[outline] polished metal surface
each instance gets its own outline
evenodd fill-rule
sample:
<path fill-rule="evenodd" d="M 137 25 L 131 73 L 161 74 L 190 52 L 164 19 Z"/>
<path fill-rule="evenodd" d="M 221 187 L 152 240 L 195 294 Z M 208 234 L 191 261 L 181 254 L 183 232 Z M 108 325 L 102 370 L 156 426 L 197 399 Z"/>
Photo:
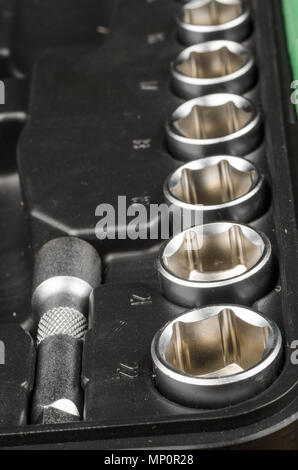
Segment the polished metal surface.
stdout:
<path fill-rule="evenodd" d="M 235 73 L 246 64 L 248 56 L 247 53 L 233 52 L 227 43 L 225 44 L 218 44 L 217 48 L 208 50 L 208 45 L 213 43 L 205 43 L 206 50 L 200 51 L 197 46 L 193 46 L 189 52 L 188 58 L 177 65 L 176 69 L 184 75 L 194 78 L 205 79 L 218 78 Z"/>
<path fill-rule="evenodd" d="M 250 35 L 252 28 L 249 8 L 246 0 L 194 0 L 184 5 L 181 9 L 177 17 L 178 33 L 181 41 L 185 44 L 189 45 L 215 39 L 226 39 L 241 42 Z"/>
<path fill-rule="evenodd" d="M 238 160 L 248 167 L 240 170 L 233 166 L 233 159 L 237 160 L 235 156 L 230 159 L 223 157 L 216 163 L 212 164 L 213 157 L 210 157 L 211 161 L 209 165 L 200 168 L 196 168 L 190 164 L 185 165 L 181 171 L 179 181 L 171 190 L 172 194 L 181 200 L 189 204 L 218 205 L 240 198 L 251 190 L 257 181 L 257 173 L 252 164 L 241 159 Z"/>
<path fill-rule="evenodd" d="M 266 236 L 247 226 L 229 222 L 218 222 L 199 226 L 193 227 L 175 236 L 163 245 L 160 251 L 157 263 L 161 290 L 164 296 L 174 303 L 188 307 L 193 307 L 215 302 L 226 302 L 231 300 L 247 305 L 266 294 L 271 287 L 273 274 L 273 265 L 271 244 Z"/>
<path fill-rule="evenodd" d="M 187 5 L 184 9 L 184 22 L 189 24 L 203 26 L 210 26 L 221 25 L 231 21 L 238 17 L 242 14 L 243 10 L 242 5 L 240 1 L 230 2 L 223 2 L 215 0 L 211 0 L 211 1 L 203 3 L 202 6 L 191 7 L 191 5 Z"/>
<path fill-rule="evenodd" d="M 196 231 L 189 230 L 184 235 L 183 242 L 179 248 L 175 253 L 164 254 L 163 261 L 168 270 L 181 278 L 201 282 L 208 282 L 219 281 L 233 278 L 246 272 L 258 262 L 263 254 L 264 246 L 262 243 L 256 244 L 251 241 L 249 237 L 245 235 L 243 231 L 239 225 L 232 225 L 227 230 L 220 233 L 210 233 L 206 234 L 201 243 L 200 238 Z"/>
<path fill-rule="evenodd" d="M 157 385 L 161 392 L 174 401 L 190 406 L 211 408 L 228 406 L 249 398 L 262 391 L 274 381 L 280 369 L 282 354 L 282 339 L 279 329 L 275 323 L 256 312 L 247 308 L 233 305 L 215 305 L 187 312 L 168 324 L 156 334 L 151 349 Z"/>
<path fill-rule="evenodd" d="M 252 113 L 236 106 L 235 101 L 230 101 L 218 106 L 208 106 L 194 105 L 190 113 L 184 117 L 178 120 L 173 122 L 173 126 L 178 130 L 180 134 L 191 139 L 214 139 L 223 137 L 237 132 L 245 127 L 252 118 Z"/>
<path fill-rule="evenodd" d="M 254 85 L 256 81 L 256 70 L 254 58 L 249 50 L 240 44 L 232 41 L 216 40 L 195 45 L 188 48 L 181 52 L 174 62 L 171 65 L 171 79 L 174 90 L 178 95 L 186 99 L 189 99 L 216 92 L 228 92 L 241 94 L 251 89 Z"/>
<path fill-rule="evenodd" d="M 248 369 L 254 366 L 261 361 L 265 352 L 270 330 L 269 326 L 256 326 L 242 319 L 230 308 L 224 308 L 216 315 L 204 320 L 199 320 L 189 323 L 178 321 L 173 322 L 172 329 L 172 335 L 164 354 L 164 358 L 171 366 L 184 373 L 195 376 L 214 377 L 227 377 Z"/>
<path fill-rule="evenodd" d="M 85 280 L 71 276 L 54 276 L 41 283 L 34 291 L 32 298 L 32 305 L 33 313 L 40 318 L 45 313 L 50 310 L 57 307 L 66 305 L 70 308 L 77 310 L 87 316 L 89 308 L 89 299 L 93 288 Z"/>
<path fill-rule="evenodd" d="M 170 152 L 178 159 L 189 161 L 208 156 L 225 154 L 239 156 L 245 155 L 256 148 L 260 143 L 262 136 L 262 125 L 259 111 L 251 101 L 241 96 L 227 93 L 215 93 L 217 94 L 206 95 L 186 102 L 175 110 L 166 124 L 166 134 Z"/>
<path fill-rule="evenodd" d="M 256 219 L 262 213 L 268 199 L 267 188 L 263 176 L 251 162 L 242 158 L 227 156 L 215 156 L 193 161 L 182 166 L 172 173 L 167 179 L 164 186 L 164 196 L 167 203 L 188 211 L 192 213 L 202 213 L 202 219 L 204 223 L 213 222 L 221 220 L 232 220 L 238 222 L 246 222 Z M 194 216 L 190 216 L 190 220 L 195 220 Z"/>

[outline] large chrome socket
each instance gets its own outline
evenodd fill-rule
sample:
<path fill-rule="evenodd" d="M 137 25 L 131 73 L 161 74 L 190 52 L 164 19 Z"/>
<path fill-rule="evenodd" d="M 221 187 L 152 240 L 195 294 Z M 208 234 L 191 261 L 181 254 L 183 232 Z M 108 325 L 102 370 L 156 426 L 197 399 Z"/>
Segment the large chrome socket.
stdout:
<path fill-rule="evenodd" d="M 199 408 L 219 408 L 229 406 L 248 399 L 265 390 L 276 378 L 280 370 L 282 361 L 282 339 L 280 331 L 276 324 L 262 315 L 247 308 L 227 304 L 223 305 L 210 306 L 188 312 L 168 324 L 156 334 L 152 343 L 151 351 L 157 388 L 169 399 L 187 406 Z"/>
<path fill-rule="evenodd" d="M 258 108 L 249 100 L 238 95 L 225 93 L 218 93 L 204 96 L 185 102 L 174 111 L 166 124 L 166 135 L 170 152 L 178 159 L 188 161 L 208 156 L 219 155 L 227 155 L 244 156 L 257 148 L 261 141 L 263 134 L 262 120 Z"/>
<path fill-rule="evenodd" d="M 187 307 L 197 307 L 216 302 L 234 302 L 245 305 L 250 305 L 256 300 L 262 297 L 271 289 L 274 276 L 274 267 L 271 243 L 265 235 L 247 226 L 229 222 L 218 222 L 190 228 L 172 238 L 162 246 L 158 256 L 157 265 L 161 291 L 164 296 L 175 304 Z"/>
<path fill-rule="evenodd" d="M 246 48 L 240 44 L 235 42 L 223 40 L 216 40 L 191 46 L 180 53 L 176 59 L 171 65 L 171 78 L 174 91 L 183 98 L 190 99 L 216 92 L 226 92 L 235 93 L 240 95 L 252 89 L 256 82 L 257 73 L 254 59 L 252 53 Z"/>
<path fill-rule="evenodd" d="M 264 211 L 268 204 L 268 188 L 263 175 L 251 162 L 242 158 L 227 156 L 215 156 L 192 161 L 180 167 L 169 176 L 164 185 L 164 198 L 169 206 L 179 207 L 182 214 L 187 212 L 188 220 L 202 220 L 204 224 L 223 220 L 231 220 L 237 222 L 247 222 L 257 219 Z M 200 213 L 201 218 L 195 216 Z"/>
<path fill-rule="evenodd" d="M 191 45 L 216 39 L 224 39 L 241 42 L 250 36 L 252 29 L 252 22 L 249 8 L 246 0 L 194 0 L 184 5 L 179 12 L 176 19 L 178 27 L 178 33 L 180 41 L 187 45 Z"/>

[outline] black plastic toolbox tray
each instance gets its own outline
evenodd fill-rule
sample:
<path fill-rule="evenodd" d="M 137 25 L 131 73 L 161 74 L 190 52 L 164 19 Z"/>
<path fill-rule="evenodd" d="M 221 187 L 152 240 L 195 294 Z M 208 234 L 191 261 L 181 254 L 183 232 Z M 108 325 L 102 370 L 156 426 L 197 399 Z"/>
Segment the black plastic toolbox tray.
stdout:
<path fill-rule="evenodd" d="M 100 33 L 98 27 L 106 28 L 114 6 L 114 2 L 109 0 L 87 0 L 83 2 L 79 0 L 42 0 L 2 0 L 1 4 L 4 12 L 3 19 L 4 26 L 1 30 L 4 44 L 10 50 L 9 65 L 8 70 L 19 75 L 30 75 L 37 58 L 43 55 L 46 50 L 64 49 L 66 53 L 73 46 L 78 48 L 100 46 L 106 36 Z"/>
<path fill-rule="evenodd" d="M 183 48 L 176 40 L 174 16 L 177 11 L 177 3 L 167 2 L 131 3 L 120 2 L 116 20 L 112 21 L 115 31 L 100 50 L 94 49 L 57 54 L 46 54 L 35 69 L 31 87 L 30 119 L 22 136 L 19 148 L 19 164 L 26 201 L 32 217 L 32 227 L 33 241 L 36 248 L 49 239 L 64 234 L 74 234 L 92 241 L 104 253 L 127 248 L 135 251 L 139 244 L 144 249 L 148 248 L 149 242 L 132 241 L 127 240 L 123 243 L 98 242 L 95 232 L 96 220 L 94 213 L 99 202 L 107 202 L 117 208 L 117 196 L 126 195 L 128 204 L 136 200 L 154 204 L 163 202 L 162 189 L 166 176 L 182 163 L 167 154 L 163 140 L 164 126 L 167 116 L 184 101 L 172 93 L 169 87 L 169 64 Z M 252 157 L 262 167 L 267 164 L 257 155 Z M 152 31 L 157 35 L 156 42 L 151 43 L 149 38 Z M 144 88 L 149 83 L 155 83 L 156 88 Z M 47 178 L 49 165 L 51 168 L 51 178 Z M 58 153 L 63 154 L 63 165 Z"/>
<path fill-rule="evenodd" d="M 0 422 L 1 426 L 5 426 L 8 421 L 11 425 L 20 426 L 25 425 L 27 421 L 27 411 L 30 397 L 34 382 L 35 347 L 31 336 L 23 330 L 20 326 L 11 324 L 1 324 L 0 363 L 0 405 Z"/>
<path fill-rule="evenodd" d="M 25 124 L 28 94 L 28 82 L 24 79 L 20 80 L 10 77 L 5 80 L 5 104 L 1 104 L 0 111 L 0 118 L 1 122 L 0 131 L 1 158 L 0 169 L 0 228 L 1 232 L 0 245 L 0 261 L 1 265 L 0 282 L 0 307 L 1 323 L 26 323 L 28 319 L 28 312 L 30 308 L 30 301 L 32 261 L 29 248 L 31 244 L 28 223 L 28 218 L 25 213 L 19 175 L 17 171 L 17 145 L 20 134 Z"/>
<path fill-rule="evenodd" d="M 118 195 L 149 198 L 151 202 L 162 202 L 162 185 L 167 174 L 181 164 L 167 153 L 163 136 L 164 121 L 170 112 L 183 101 L 174 96 L 169 87 L 169 63 L 182 48 L 176 40 L 174 17 L 178 5 L 172 0 L 158 0 L 151 2 L 129 0 L 115 3 L 116 19 L 111 25 L 117 32 L 106 38 L 105 44 L 101 49 L 50 53 L 38 62 L 31 84 L 29 120 L 19 145 L 19 165 L 27 210 L 29 214 L 35 251 L 46 240 L 65 233 L 76 234 L 92 241 L 105 259 L 105 284 L 95 291 L 93 313 L 85 344 L 83 379 L 85 386 L 85 421 L 67 425 L 3 427 L 0 431 L 1 446 L 17 446 L 22 434 L 22 446 L 64 442 L 63 447 L 72 446 L 71 442 L 80 441 L 79 447 L 189 447 L 206 448 L 240 446 L 271 448 L 297 448 L 297 368 L 290 360 L 292 342 L 298 338 L 296 279 L 298 274 L 297 231 L 287 149 L 286 128 L 288 124 L 284 119 L 276 43 L 283 41 L 282 30 L 273 27 L 281 21 L 280 15 L 273 16 L 273 10 L 279 8 L 279 0 L 252 1 L 255 28 L 253 38 L 258 60 L 260 95 L 265 124 L 266 144 L 249 158 L 260 166 L 271 186 L 272 202 L 264 216 L 250 224 L 266 233 L 272 241 L 279 270 L 279 277 L 268 296 L 255 303 L 255 308 L 276 321 L 284 334 L 285 354 L 284 368 L 274 384 L 261 394 L 244 403 L 220 410 L 195 410 L 171 403 L 155 389 L 150 360 L 150 344 L 155 331 L 184 310 L 163 299 L 159 292 L 154 264 L 158 247 L 142 243 L 99 243 L 94 234 L 95 219 L 94 210 L 100 202 L 114 203 Z M 159 91 L 141 91 L 140 82 L 158 80 Z M 151 147 L 141 151 L 133 148 L 134 139 L 151 139 Z M 164 33 L 153 47 L 148 42 L 148 34 Z M 144 299 L 140 304 L 134 300 L 140 297 Z"/>

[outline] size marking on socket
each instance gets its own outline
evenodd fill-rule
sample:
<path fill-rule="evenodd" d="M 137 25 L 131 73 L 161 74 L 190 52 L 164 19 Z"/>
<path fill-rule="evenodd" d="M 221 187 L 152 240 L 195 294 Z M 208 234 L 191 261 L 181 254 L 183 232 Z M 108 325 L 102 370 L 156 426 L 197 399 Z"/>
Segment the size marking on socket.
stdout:
<path fill-rule="evenodd" d="M 123 364 L 125 363 L 120 363 L 118 370 L 117 368 L 117 373 L 119 376 L 123 376 L 131 378 L 137 378 L 139 375 L 139 364 L 137 363 L 132 364 L 134 365 Z"/>
<path fill-rule="evenodd" d="M 152 304 L 152 299 L 151 295 L 145 296 L 140 296 L 136 294 L 132 294 L 131 298 L 130 299 L 130 305 L 133 306 L 139 306 Z"/>
<path fill-rule="evenodd" d="M 152 139 L 148 138 L 146 139 L 134 139 L 132 142 L 134 151 L 135 150 L 143 150 L 151 148 L 151 145 Z"/>

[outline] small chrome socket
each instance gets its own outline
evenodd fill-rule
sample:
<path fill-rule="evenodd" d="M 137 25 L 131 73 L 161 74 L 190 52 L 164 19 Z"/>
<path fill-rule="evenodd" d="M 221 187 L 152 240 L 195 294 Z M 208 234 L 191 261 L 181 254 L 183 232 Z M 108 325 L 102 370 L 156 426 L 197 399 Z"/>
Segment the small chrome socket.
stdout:
<path fill-rule="evenodd" d="M 217 92 L 226 92 L 240 94 L 240 95 L 252 89 L 256 82 L 257 76 L 257 71 L 254 58 L 252 54 L 247 48 L 240 44 L 232 41 L 220 40 L 217 40 L 194 45 L 181 52 L 176 59 L 171 65 L 171 79 L 173 88 L 176 94 L 185 99 L 190 99 Z"/>
<path fill-rule="evenodd" d="M 189 161 L 208 156 L 221 155 L 244 156 L 257 148 L 261 142 L 263 135 L 263 127 L 259 110 L 250 100 L 238 95 L 226 93 L 218 93 L 207 95 L 185 102 L 174 111 L 166 124 L 166 133 L 169 150 L 179 160 Z"/>
<path fill-rule="evenodd" d="M 279 328 L 273 321 L 250 309 L 238 306 L 228 305 L 214 305 L 188 312 L 169 323 L 157 333 L 153 340 L 151 350 L 157 387 L 161 393 L 171 400 L 190 407 L 201 408 L 223 408 L 243 401 L 253 397 L 263 391 L 274 382 L 280 371 L 282 363 L 282 338 Z"/>
<path fill-rule="evenodd" d="M 177 16 L 176 20 L 178 28 L 178 35 L 181 42 L 186 45 L 191 45 L 217 39 L 223 39 L 241 42 L 248 38 L 251 34 L 252 30 L 252 24 L 250 11 L 247 0 L 194 0 L 184 5 L 180 10 Z"/>
<path fill-rule="evenodd" d="M 251 228 L 251 227 L 230 222 L 218 222 L 193 227 L 182 232 L 168 241 L 161 247 L 157 262 L 157 266 L 161 291 L 164 296 L 173 303 L 187 307 L 197 307 L 218 302 L 234 302 L 244 305 L 249 305 L 266 294 L 271 288 L 275 277 L 271 243 L 266 235 Z"/>
<path fill-rule="evenodd" d="M 200 220 L 205 223 L 227 220 L 238 222 L 249 222 L 258 218 L 268 206 L 269 193 L 265 178 L 251 162 L 242 158 L 227 156 L 215 156 L 192 161 L 178 168 L 166 180 L 164 186 L 164 198 L 168 205 L 178 207 L 183 215 L 186 210 L 190 220 Z M 195 216 L 200 213 L 201 218 Z"/>

